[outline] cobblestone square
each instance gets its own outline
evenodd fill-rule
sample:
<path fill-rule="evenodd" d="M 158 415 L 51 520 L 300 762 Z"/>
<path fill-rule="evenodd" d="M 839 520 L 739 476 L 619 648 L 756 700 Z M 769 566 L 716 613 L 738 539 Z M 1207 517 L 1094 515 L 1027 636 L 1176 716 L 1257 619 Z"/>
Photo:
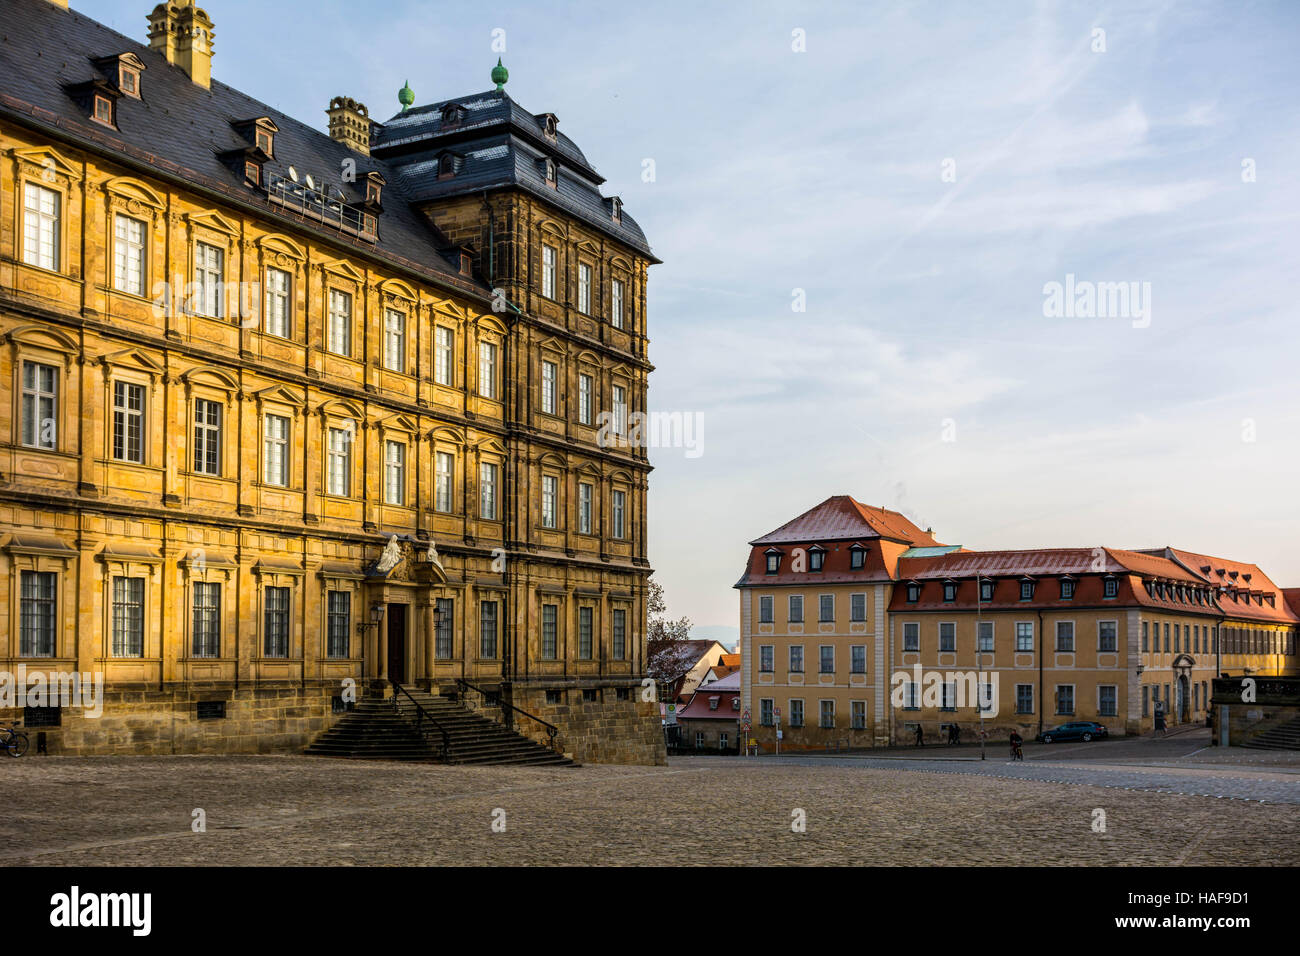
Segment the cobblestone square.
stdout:
<path fill-rule="evenodd" d="M 953 760 L 937 753 L 922 760 L 801 757 L 760 758 L 672 757 L 667 767 L 483 768 L 287 757 L 29 758 L 1 763 L 8 811 L 0 825 L 4 865 L 688 865 L 695 862 L 723 865 L 943 865 L 970 864 L 1278 866 L 1300 864 L 1300 774 L 1249 767 L 1186 765 L 1173 768 L 1033 760 L 1012 767 L 1003 760 Z M 202 811 L 206 832 L 192 830 L 196 809 Z M 1104 811 L 1105 832 L 1094 831 L 1097 809 Z M 791 828 L 802 815 L 805 833 Z"/>

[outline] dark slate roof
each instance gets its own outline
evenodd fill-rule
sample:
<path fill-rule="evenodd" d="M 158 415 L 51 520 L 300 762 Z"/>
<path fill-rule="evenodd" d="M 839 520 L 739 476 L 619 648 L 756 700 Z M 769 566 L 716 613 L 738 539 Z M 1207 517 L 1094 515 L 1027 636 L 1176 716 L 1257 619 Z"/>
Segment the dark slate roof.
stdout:
<path fill-rule="evenodd" d="M 520 188 L 657 261 L 638 223 L 622 208 L 619 223 L 612 220 L 611 207 L 598 188 L 604 181 L 573 142 L 557 129 L 554 142 L 544 137 L 543 114 L 533 115 L 518 105 L 503 91 L 488 92 L 413 108 L 391 118 L 373 132 L 372 151 L 398 170 L 405 190 L 417 202 L 506 187 Z M 455 177 L 439 181 L 436 159 L 447 150 L 463 158 Z M 453 102 L 466 108 L 465 120 L 444 130 L 441 110 Z M 557 164 L 557 187 L 547 186 L 542 162 L 548 155 Z"/>
<path fill-rule="evenodd" d="M 215 80 L 208 91 L 193 83 L 181 68 L 170 65 L 160 54 L 75 11 L 62 9 L 47 0 L 3 0 L 5 16 L 0 31 L 0 113 L 69 135 L 86 146 L 119 154 L 154 167 L 160 174 L 175 176 L 257 207 L 259 215 L 375 255 L 447 285 L 482 293 L 486 287 L 461 275 L 440 252 L 447 244 L 404 194 L 404 176 L 381 160 L 357 154 L 329 136 Z M 363 200 L 364 174 L 375 169 L 388 181 L 378 222 L 379 242 L 367 242 L 327 226 L 284 214 L 219 160 L 218 153 L 250 145 L 230 124 L 263 116 L 270 117 L 277 127 L 274 159 L 265 166 L 269 177 L 284 174 L 291 163 L 303 175 L 310 174 L 342 189 L 349 202 Z M 93 59 L 133 52 L 145 63 L 140 100 L 123 96 L 117 100 L 117 131 L 92 122 L 62 87 L 101 76 Z M 356 161 L 357 183 L 342 183 L 342 163 L 348 158 Z"/>

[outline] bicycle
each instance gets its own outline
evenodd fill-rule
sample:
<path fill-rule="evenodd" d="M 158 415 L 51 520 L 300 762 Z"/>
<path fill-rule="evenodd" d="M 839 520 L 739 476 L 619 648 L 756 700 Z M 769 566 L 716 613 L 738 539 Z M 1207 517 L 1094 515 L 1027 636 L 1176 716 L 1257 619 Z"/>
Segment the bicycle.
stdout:
<path fill-rule="evenodd" d="M 0 727 L 0 747 L 4 748 L 8 755 L 15 758 L 25 755 L 29 746 L 29 740 L 26 734 L 13 727 Z"/>

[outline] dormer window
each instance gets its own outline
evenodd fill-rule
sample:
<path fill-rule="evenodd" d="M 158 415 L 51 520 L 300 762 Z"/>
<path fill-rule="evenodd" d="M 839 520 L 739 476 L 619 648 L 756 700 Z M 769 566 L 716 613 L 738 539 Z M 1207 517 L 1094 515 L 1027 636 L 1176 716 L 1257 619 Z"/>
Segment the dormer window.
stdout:
<path fill-rule="evenodd" d="M 1060 581 L 1060 598 L 1063 600 L 1072 600 L 1075 593 L 1075 581 L 1069 578 L 1065 578 Z"/>
<path fill-rule="evenodd" d="M 1025 601 L 1033 600 L 1035 587 L 1035 582 L 1031 580 L 1022 580 L 1020 583 L 1020 600 Z"/>
<path fill-rule="evenodd" d="M 1109 599 L 1115 599 L 1118 595 L 1118 580 L 1108 575 L 1104 580 L 1104 598 Z"/>
<path fill-rule="evenodd" d="M 907 603 L 918 603 L 921 589 L 919 583 L 913 582 L 909 582 L 906 587 L 906 599 Z"/>
<path fill-rule="evenodd" d="M 456 173 L 456 156 L 449 152 L 441 155 L 438 160 L 438 179 L 442 180 L 454 177 Z"/>
<path fill-rule="evenodd" d="M 809 550 L 809 563 L 810 571 L 819 572 L 823 570 L 825 554 L 824 550 L 817 546 L 815 546 Z"/>
<path fill-rule="evenodd" d="M 386 181 L 382 175 L 374 171 L 367 173 L 366 182 L 366 203 L 377 208 L 381 206 L 382 189 L 386 185 Z"/>
<path fill-rule="evenodd" d="M 251 119 L 233 122 L 232 126 L 241 137 L 251 146 L 259 150 L 268 158 L 274 157 L 274 139 L 279 127 L 268 117 L 264 116 Z"/>
<path fill-rule="evenodd" d="M 457 127 L 463 122 L 466 115 L 466 111 L 464 107 L 459 104 L 451 103 L 444 106 L 441 112 L 441 124 L 444 129 Z"/>
<path fill-rule="evenodd" d="M 544 174 L 546 183 L 551 186 L 555 187 L 557 178 L 557 168 L 555 163 L 551 158 L 546 158 L 544 162 Z"/>
<path fill-rule="evenodd" d="M 946 603 L 952 603 L 956 600 L 957 586 L 956 582 L 952 581 L 945 581 L 943 584 L 943 601 Z"/>
<path fill-rule="evenodd" d="M 865 562 L 865 549 L 855 543 L 850 550 L 850 562 L 851 570 L 860 570 L 864 568 Z"/>
<path fill-rule="evenodd" d="M 258 163 L 250 161 L 245 161 L 245 178 L 248 183 L 255 186 L 260 185 L 261 177 L 261 167 Z"/>
<path fill-rule="evenodd" d="M 557 133 L 558 118 L 553 114 L 542 114 L 542 120 L 543 130 L 547 138 L 552 140 L 556 139 Z"/>
<path fill-rule="evenodd" d="M 994 586 L 994 582 L 987 580 L 981 580 L 980 585 L 980 597 L 981 601 L 991 601 L 993 598 Z"/>
<path fill-rule="evenodd" d="M 120 65 L 118 85 L 123 94 L 139 99 L 140 72 L 125 64 Z"/>
<path fill-rule="evenodd" d="M 99 94 L 95 94 L 93 98 L 93 110 L 92 117 L 95 121 L 108 126 L 114 126 L 114 104 L 110 97 Z"/>
<path fill-rule="evenodd" d="M 617 223 L 621 221 L 621 210 L 622 206 L 621 199 L 617 197 L 613 197 L 611 200 L 611 217 L 614 222 Z"/>

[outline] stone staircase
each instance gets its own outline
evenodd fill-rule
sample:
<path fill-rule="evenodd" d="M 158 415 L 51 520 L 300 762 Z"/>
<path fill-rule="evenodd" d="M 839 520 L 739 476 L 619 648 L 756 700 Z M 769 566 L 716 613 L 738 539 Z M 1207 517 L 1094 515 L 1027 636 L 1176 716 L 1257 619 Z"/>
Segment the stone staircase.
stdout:
<path fill-rule="evenodd" d="M 446 732 L 449 747 L 447 763 L 575 766 L 573 761 L 468 709 L 452 699 L 436 696 L 412 687 L 405 687 L 410 697 L 398 692 L 396 710 L 392 698 L 367 696 L 358 701 L 355 707 L 315 740 L 304 752 L 310 755 L 386 760 L 438 761 L 444 738 L 439 730 L 426 724 L 422 730 L 417 728 L 415 702 Z"/>
<path fill-rule="evenodd" d="M 1279 750 L 1300 750 L 1300 716 L 1289 720 L 1277 723 L 1256 735 L 1244 743 L 1244 747 L 1254 749 Z"/>

